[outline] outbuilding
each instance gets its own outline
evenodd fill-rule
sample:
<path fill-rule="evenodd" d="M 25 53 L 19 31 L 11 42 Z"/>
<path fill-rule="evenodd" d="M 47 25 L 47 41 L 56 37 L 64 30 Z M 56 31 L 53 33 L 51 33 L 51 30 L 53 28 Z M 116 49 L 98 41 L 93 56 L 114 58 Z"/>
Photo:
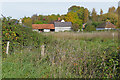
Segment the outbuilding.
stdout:
<path fill-rule="evenodd" d="M 106 30 L 115 29 L 117 27 L 115 25 L 110 22 L 105 22 L 97 26 L 96 30 Z"/>
<path fill-rule="evenodd" d="M 54 24 L 32 24 L 32 29 L 33 31 L 42 32 L 46 32 L 55 31 L 55 29 Z"/>

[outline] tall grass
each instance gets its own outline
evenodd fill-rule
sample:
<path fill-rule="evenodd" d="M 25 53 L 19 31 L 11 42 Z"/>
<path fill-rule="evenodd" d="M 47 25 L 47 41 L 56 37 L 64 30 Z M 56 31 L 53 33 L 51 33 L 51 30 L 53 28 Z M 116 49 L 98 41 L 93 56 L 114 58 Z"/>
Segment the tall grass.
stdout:
<path fill-rule="evenodd" d="M 22 52 L 23 53 L 17 52 L 16 53 L 18 54 L 14 54 L 9 56 L 3 60 L 3 78 L 114 78 L 118 77 L 119 74 L 117 73 L 118 63 L 117 55 L 118 51 L 118 45 L 117 34 L 115 31 L 115 39 L 113 39 L 112 34 L 112 33 L 108 32 L 110 33 L 105 32 L 103 33 L 99 32 L 97 33 L 51 33 L 44 33 L 42 34 L 47 36 L 45 37 L 52 37 L 44 44 L 45 46 L 45 54 L 46 54 L 43 59 L 41 56 L 41 48 L 35 48 L 31 50 L 24 49 Z"/>
<path fill-rule="evenodd" d="M 118 32 L 112 32 L 107 31 L 105 32 L 82 32 L 78 33 L 74 32 L 66 32 L 62 33 L 64 32 L 54 33 L 43 33 L 43 35 L 49 36 L 50 35 L 54 36 L 54 38 L 66 39 L 70 39 L 79 40 L 84 39 L 82 40 L 87 39 L 99 38 L 106 39 L 114 39 L 112 38 L 118 39 Z M 114 37 L 113 38 L 113 33 L 114 33 Z"/>

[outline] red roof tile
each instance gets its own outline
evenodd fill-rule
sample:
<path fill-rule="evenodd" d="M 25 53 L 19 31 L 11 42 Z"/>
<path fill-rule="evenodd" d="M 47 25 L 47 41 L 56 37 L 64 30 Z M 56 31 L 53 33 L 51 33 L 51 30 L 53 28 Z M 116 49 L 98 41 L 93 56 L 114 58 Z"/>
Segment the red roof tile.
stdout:
<path fill-rule="evenodd" d="M 35 29 L 55 29 L 54 24 L 32 24 L 32 28 Z"/>

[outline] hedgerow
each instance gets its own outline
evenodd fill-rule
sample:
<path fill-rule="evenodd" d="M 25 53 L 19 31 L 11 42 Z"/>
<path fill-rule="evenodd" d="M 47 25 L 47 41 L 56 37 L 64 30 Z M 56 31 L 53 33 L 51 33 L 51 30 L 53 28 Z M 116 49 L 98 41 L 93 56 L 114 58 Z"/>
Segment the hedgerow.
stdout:
<path fill-rule="evenodd" d="M 2 20 L 2 49 L 3 57 L 6 57 L 6 51 L 7 41 L 10 41 L 10 46 L 9 53 L 12 54 L 14 50 L 21 50 L 26 47 L 36 48 L 40 47 L 41 44 L 44 44 L 44 40 L 46 44 L 46 41 L 48 41 L 45 36 L 43 36 L 40 34 L 36 32 L 33 32 L 31 28 L 27 27 L 23 27 L 23 26 L 19 24 L 15 24 L 15 21 L 12 21 L 9 17 L 5 18 L 5 16 Z"/>

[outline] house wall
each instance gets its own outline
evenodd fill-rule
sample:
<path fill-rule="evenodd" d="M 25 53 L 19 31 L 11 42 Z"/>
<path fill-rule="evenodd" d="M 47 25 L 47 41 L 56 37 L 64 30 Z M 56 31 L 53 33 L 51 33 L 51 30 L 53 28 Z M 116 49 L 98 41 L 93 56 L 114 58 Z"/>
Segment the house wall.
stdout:
<path fill-rule="evenodd" d="M 50 32 L 50 29 L 44 29 L 44 32 Z"/>
<path fill-rule="evenodd" d="M 107 29 L 114 29 L 112 28 L 104 28 Z"/>
<path fill-rule="evenodd" d="M 63 31 L 67 31 L 65 30 L 70 31 L 71 29 L 71 27 L 55 27 L 55 32 Z"/>

